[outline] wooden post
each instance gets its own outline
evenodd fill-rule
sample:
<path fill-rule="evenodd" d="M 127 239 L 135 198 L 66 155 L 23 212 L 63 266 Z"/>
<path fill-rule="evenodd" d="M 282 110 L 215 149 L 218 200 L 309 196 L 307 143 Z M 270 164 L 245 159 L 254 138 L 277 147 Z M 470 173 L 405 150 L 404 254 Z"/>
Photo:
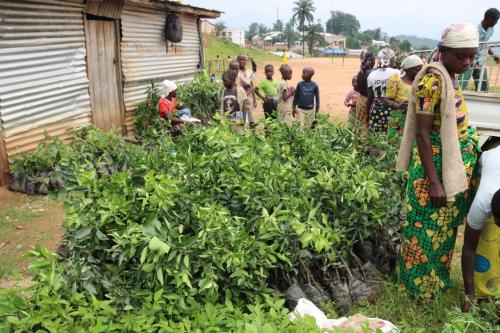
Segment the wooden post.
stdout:
<path fill-rule="evenodd" d="M 4 138 L 3 129 L 0 124 L 0 186 L 3 186 L 7 184 L 8 180 L 8 175 L 9 165 L 7 152 Z"/>

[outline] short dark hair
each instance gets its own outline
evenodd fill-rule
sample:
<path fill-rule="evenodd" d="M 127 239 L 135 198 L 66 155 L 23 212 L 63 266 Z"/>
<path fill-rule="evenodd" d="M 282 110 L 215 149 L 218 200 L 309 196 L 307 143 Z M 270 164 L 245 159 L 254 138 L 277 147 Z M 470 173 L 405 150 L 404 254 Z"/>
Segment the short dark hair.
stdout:
<path fill-rule="evenodd" d="M 267 70 L 269 68 L 275 69 L 273 68 L 275 67 L 271 64 L 266 64 L 268 65 L 265 65 L 264 69 Z"/>
<path fill-rule="evenodd" d="M 291 70 L 291 67 L 288 65 L 282 64 L 279 69 L 279 71 L 283 73 L 285 71 Z"/>
<path fill-rule="evenodd" d="M 234 82 L 235 82 L 238 74 L 238 72 L 234 70 L 227 70 L 222 74 L 222 78 L 226 78 Z"/>
<path fill-rule="evenodd" d="M 484 17 L 485 20 L 497 20 L 500 16 L 500 12 L 498 9 L 494 8 L 490 8 L 485 12 Z"/>

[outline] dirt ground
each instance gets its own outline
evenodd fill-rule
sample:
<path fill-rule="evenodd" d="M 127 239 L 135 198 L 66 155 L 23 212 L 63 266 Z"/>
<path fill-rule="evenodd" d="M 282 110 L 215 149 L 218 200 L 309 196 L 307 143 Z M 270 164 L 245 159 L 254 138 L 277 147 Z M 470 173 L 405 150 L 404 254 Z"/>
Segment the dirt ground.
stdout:
<path fill-rule="evenodd" d="M 46 196 L 29 196 L 22 194 L 9 192 L 6 187 L 0 187 L 0 288 L 24 287 L 30 283 L 29 259 L 22 256 L 34 249 L 37 244 L 41 244 L 50 250 L 56 251 L 62 234 L 63 215 L 62 202 L 50 199 Z"/>
<path fill-rule="evenodd" d="M 352 88 L 351 82 L 354 75 L 356 75 L 359 69 L 360 61 L 358 57 L 344 59 L 337 57 L 333 58 L 319 58 L 289 59 L 288 64 L 292 67 L 293 71 L 292 84 L 295 85 L 301 80 L 301 74 L 304 67 L 311 66 L 316 70 L 313 79 L 318 85 L 320 89 L 320 112 L 329 114 L 334 120 L 346 120 L 348 115 L 348 109 L 344 105 L 344 100 L 346 95 Z M 257 63 L 257 77 L 256 84 L 265 78 L 264 71 L 265 63 Z M 274 79 L 280 80 L 281 76 L 278 69 L 281 64 L 281 61 L 269 62 L 274 65 L 275 69 Z M 257 114 L 257 118 L 262 117 L 262 103 L 258 103 Z"/>

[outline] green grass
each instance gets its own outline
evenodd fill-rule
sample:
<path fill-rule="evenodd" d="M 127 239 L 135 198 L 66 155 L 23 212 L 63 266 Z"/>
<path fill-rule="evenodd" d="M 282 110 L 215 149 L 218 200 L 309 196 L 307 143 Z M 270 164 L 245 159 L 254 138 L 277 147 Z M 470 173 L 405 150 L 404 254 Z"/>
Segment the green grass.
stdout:
<path fill-rule="evenodd" d="M 461 252 L 462 240 L 459 236 L 455 246 L 454 259 L 452 263 L 452 288 L 431 300 L 417 300 L 409 296 L 407 292 L 399 288 L 395 277 L 390 281 L 385 282 L 381 287 L 381 292 L 376 302 L 371 303 L 365 302 L 355 305 L 349 314 L 361 313 L 369 317 L 376 317 L 391 321 L 403 332 L 418 333 L 461 333 L 465 332 L 470 333 L 489 332 L 500 331 L 500 326 L 492 330 L 493 324 L 488 323 L 494 321 L 496 307 L 500 307 L 500 299 L 486 303 L 479 308 L 475 309 L 468 314 L 462 314 L 459 309 L 464 296 L 459 256 Z M 459 227 L 459 232 L 463 234 L 463 227 Z"/>
<path fill-rule="evenodd" d="M 24 224 L 31 221 L 33 219 L 42 215 L 42 212 L 36 210 L 28 209 L 27 205 L 10 205 L 10 206 L 0 211 L 0 231 L 10 226 Z M 32 202 L 32 204 L 38 205 L 40 203 Z M 2 240 L 3 236 L 0 236 L 0 240 Z"/>
<path fill-rule="evenodd" d="M 214 62 L 218 54 L 220 57 L 224 68 L 226 65 L 226 60 L 229 55 L 233 60 L 240 54 L 245 54 L 250 56 L 257 62 L 276 61 L 280 61 L 280 58 L 271 54 L 259 51 L 243 48 L 231 42 L 225 40 L 221 40 L 212 35 L 203 35 L 204 43 L 204 50 L 206 66 L 209 70 L 212 65 L 215 69 Z"/>
<path fill-rule="evenodd" d="M 457 281 L 454 281 L 454 287 L 447 293 L 442 294 L 431 301 L 417 301 L 410 297 L 405 291 L 398 288 L 396 282 L 393 281 L 384 283 L 381 289 L 381 295 L 377 301 L 371 304 L 366 302 L 357 305 L 351 310 L 352 314 L 361 313 L 371 317 L 376 317 L 389 320 L 404 332 L 441 332 L 443 325 L 448 321 L 448 311 L 454 306 L 459 306 L 462 293 Z"/>
<path fill-rule="evenodd" d="M 431 300 L 416 300 L 410 297 L 405 291 L 398 288 L 396 282 L 388 282 L 383 285 L 381 294 L 377 301 L 371 304 L 366 302 L 358 304 L 351 310 L 351 314 L 360 313 L 370 317 L 376 317 L 388 320 L 395 324 L 402 332 L 427 333 L 441 332 L 454 333 L 468 332 L 469 333 L 498 331 L 499 326 L 493 327 L 493 322 L 496 315 L 494 309 L 500 305 L 500 301 L 492 301 L 483 305 L 467 314 L 462 314 L 459 309 L 463 294 L 461 280 L 453 278 L 454 286 L 447 292 L 442 294 Z"/>

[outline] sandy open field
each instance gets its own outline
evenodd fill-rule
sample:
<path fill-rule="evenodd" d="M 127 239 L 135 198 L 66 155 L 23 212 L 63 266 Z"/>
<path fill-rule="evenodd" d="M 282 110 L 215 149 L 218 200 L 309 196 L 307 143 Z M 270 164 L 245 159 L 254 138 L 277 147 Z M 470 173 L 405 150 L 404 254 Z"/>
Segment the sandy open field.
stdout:
<path fill-rule="evenodd" d="M 307 66 L 311 66 L 315 69 L 316 73 L 313 79 L 320 87 L 320 112 L 327 113 L 333 118 L 341 120 L 347 120 L 348 110 L 344 105 L 344 99 L 347 93 L 352 89 L 351 82 L 352 77 L 358 72 L 360 63 L 359 57 L 353 58 L 345 58 L 345 62 L 340 58 L 317 58 L 295 59 L 290 59 L 289 64 L 293 70 L 293 74 L 292 83 L 295 84 L 301 80 L 302 69 Z M 264 67 L 265 63 L 258 63 L 256 84 L 265 77 L 264 72 Z M 282 62 L 276 62 L 270 64 L 275 65 L 275 74 L 274 79 L 280 80 L 282 75 L 277 71 Z M 256 115 L 258 118 L 262 116 L 262 105 L 259 101 Z"/>

